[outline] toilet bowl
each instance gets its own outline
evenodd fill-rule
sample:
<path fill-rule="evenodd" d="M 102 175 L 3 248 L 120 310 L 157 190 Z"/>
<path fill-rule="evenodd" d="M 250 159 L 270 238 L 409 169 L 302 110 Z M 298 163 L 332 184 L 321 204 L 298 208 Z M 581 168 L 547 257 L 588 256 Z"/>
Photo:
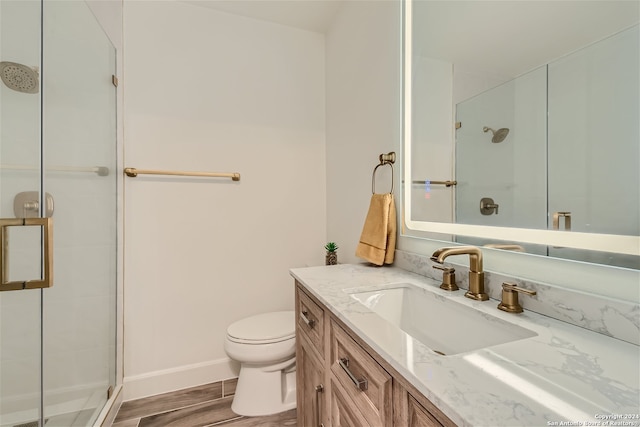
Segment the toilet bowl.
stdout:
<path fill-rule="evenodd" d="M 231 408 L 237 415 L 253 416 L 268 415 L 296 408 L 295 351 L 295 315 L 293 311 L 283 311 L 261 314 L 240 320 L 228 326 L 225 341 L 225 350 L 230 358 L 240 362 L 240 372 Z"/>

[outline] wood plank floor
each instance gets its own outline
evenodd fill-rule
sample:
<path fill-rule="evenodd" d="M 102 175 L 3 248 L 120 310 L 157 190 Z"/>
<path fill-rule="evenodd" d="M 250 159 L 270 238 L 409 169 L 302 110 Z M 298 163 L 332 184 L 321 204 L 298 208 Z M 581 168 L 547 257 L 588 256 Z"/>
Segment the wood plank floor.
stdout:
<path fill-rule="evenodd" d="M 231 409 L 231 404 L 235 390 L 236 379 L 200 386 L 123 403 L 116 417 L 113 427 L 205 427 L 214 426 L 237 427 L 271 427 L 296 426 L 296 409 L 278 414 L 260 417 L 246 417 L 235 414 Z"/>

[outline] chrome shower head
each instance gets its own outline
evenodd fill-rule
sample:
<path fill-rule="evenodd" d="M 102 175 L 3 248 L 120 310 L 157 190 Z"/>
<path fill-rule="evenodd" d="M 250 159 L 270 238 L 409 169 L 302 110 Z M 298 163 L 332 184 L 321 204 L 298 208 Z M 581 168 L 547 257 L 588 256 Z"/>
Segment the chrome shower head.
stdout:
<path fill-rule="evenodd" d="M 24 93 L 37 93 L 39 89 L 39 82 L 38 69 L 29 67 L 25 65 L 8 61 L 0 62 L 0 77 L 6 86 L 13 90 Z"/>
<path fill-rule="evenodd" d="M 484 128 L 483 126 L 483 132 L 487 133 L 485 132 L 491 131 L 493 135 L 492 140 L 493 143 L 499 143 L 503 141 L 507 136 L 509 132 L 509 128 L 501 128 L 496 131 L 491 128 L 485 126 Z"/>

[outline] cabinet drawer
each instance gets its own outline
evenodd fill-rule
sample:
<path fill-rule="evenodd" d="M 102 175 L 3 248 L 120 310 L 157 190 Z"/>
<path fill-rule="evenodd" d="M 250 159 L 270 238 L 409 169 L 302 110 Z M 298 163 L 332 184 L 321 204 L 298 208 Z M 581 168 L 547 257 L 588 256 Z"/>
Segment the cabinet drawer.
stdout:
<path fill-rule="evenodd" d="M 341 384 L 343 389 L 347 391 L 353 403 L 371 426 L 391 426 L 393 422 L 392 417 L 392 377 L 355 341 L 337 324 L 331 321 L 331 368 L 332 376 Z"/>
<path fill-rule="evenodd" d="M 324 352 L 324 335 L 325 315 L 324 310 L 309 297 L 298 287 L 296 287 L 297 301 L 296 299 L 297 332 L 305 335 L 313 345 L 318 352 L 320 357 L 323 358 Z"/>

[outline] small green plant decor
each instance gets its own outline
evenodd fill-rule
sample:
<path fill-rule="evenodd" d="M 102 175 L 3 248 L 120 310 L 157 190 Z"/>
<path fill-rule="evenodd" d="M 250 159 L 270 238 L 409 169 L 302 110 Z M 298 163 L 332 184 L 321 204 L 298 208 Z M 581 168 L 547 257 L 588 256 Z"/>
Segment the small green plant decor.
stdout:
<path fill-rule="evenodd" d="M 338 247 L 336 243 L 334 242 L 328 242 L 325 246 L 326 253 L 325 262 L 326 260 L 326 265 L 336 265 L 337 263 L 337 251 Z"/>

